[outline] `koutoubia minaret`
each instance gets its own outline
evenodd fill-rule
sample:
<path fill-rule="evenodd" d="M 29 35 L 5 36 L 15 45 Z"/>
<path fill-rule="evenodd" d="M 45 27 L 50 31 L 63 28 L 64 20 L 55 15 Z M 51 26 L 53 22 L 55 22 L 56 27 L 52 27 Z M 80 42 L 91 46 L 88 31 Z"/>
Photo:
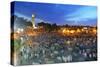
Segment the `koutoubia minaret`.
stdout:
<path fill-rule="evenodd" d="M 32 14 L 32 21 L 33 29 L 35 29 L 36 28 L 35 23 L 35 16 L 36 15 Z"/>

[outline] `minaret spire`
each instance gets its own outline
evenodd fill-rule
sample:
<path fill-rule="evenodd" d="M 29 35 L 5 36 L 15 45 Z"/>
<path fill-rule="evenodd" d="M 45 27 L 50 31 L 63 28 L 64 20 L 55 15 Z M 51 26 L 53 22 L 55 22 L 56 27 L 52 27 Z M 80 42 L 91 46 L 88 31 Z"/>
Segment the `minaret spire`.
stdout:
<path fill-rule="evenodd" d="M 35 16 L 36 15 L 32 14 L 32 24 L 34 29 L 35 27 L 35 20 L 34 22 L 35 18 Z"/>

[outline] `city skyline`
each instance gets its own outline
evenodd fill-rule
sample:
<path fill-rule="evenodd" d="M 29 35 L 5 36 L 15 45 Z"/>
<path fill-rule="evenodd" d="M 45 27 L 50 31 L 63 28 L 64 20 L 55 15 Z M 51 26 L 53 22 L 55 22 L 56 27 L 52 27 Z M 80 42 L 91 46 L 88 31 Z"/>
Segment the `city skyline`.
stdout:
<path fill-rule="evenodd" d="M 33 13 L 35 16 L 35 22 L 38 23 L 44 21 L 48 23 L 52 23 L 51 24 L 55 23 L 59 25 L 69 24 L 70 25 L 83 25 L 87 26 L 85 25 L 93 26 L 97 26 L 97 7 L 95 6 L 77 5 L 65 4 L 58 4 L 42 3 L 35 3 L 27 2 L 29 3 L 23 2 L 15 2 L 14 9 L 15 9 L 14 14 L 15 15 L 20 16 L 18 17 L 23 17 L 27 19 L 31 20 L 32 16 Z"/>

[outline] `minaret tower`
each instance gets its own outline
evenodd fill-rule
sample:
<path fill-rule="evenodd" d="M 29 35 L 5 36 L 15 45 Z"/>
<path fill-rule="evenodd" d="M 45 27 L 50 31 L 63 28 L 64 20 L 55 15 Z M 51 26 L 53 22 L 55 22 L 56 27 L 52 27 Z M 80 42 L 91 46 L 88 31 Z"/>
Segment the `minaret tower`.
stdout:
<path fill-rule="evenodd" d="M 36 15 L 32 14 L 32 21 L 33 29 L 35 29 L 36 28 L 35 23 L 35 16 Z"/>

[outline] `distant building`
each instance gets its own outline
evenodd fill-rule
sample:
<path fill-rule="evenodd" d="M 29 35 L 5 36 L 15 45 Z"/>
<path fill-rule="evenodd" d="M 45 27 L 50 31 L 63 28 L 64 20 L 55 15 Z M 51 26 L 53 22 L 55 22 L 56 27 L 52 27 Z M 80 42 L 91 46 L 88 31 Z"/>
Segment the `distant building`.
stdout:
<path fill-rule="evenodd" d="M 36 15 L 32 14 L 32 21 L 33 29 L 34 29 L 38 28 L 35 26 L 35 16 Z"/>

